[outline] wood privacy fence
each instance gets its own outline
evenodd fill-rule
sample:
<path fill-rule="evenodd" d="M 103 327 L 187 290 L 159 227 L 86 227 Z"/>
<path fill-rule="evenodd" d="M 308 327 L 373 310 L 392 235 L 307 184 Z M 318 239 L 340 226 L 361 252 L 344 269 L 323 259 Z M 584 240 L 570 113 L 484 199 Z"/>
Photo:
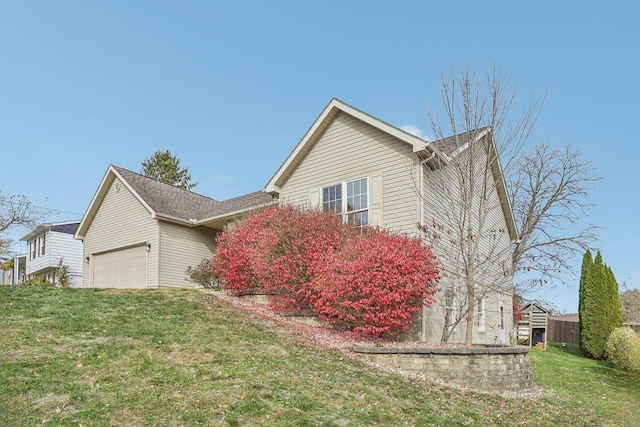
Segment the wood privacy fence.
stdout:
<path fill-rule="evenodd" d="M 579 322 L 574 320 L 562 320 L 550 318 L 548 320 L 547 332 L 548 334 L 548 342 L 561 343 L 570 343 L 579 344 Z M 640 323 L 625 323 L 625 326 L 632 328 L 638 333 L 640 333 Z"/>
<path fill-rule="evenodd" d="M 561 320 L 549 318 L 547 327 L 548 339 L 549 342 L 562 343 L 570 343 L 579 344 L 579 321 Z"/>

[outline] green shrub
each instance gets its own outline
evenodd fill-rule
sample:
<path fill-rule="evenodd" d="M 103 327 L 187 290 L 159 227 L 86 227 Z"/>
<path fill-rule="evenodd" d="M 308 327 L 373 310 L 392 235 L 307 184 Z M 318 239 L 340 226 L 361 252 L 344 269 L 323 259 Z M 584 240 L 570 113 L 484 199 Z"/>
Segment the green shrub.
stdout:
<path fill-rule="evenodd" d="M 23 285 L 28 286 L 54 286 L 54 284 L 41 277 L 34 277 L 24 282 Z"/>
<path fill-rule="evenodd" d="M 56 270 L 57 283 L 59 287 L 65 288 L 69 287 L 70 281 L 69 272 L 69 268 L 64 262 L 64 258 L 59 258 Z"/>
<path fill-rule="evenodd" d="M 205 258 L 195 267 L 188 266 L 186 272 L 189 279 L 193 282 L 197 283 L 206 289 L 219 289 L 220 287 L 218 280 L 213 267 L 213 258 Z"/>
<path fill-rule="evenodd" d="M 615 366 L 621 369 L 631 371 L 640 371 L 640 336 L 631 329 L 626 327 L 615 328 L 608 339 L 605 352 L 608 360 Z"/>

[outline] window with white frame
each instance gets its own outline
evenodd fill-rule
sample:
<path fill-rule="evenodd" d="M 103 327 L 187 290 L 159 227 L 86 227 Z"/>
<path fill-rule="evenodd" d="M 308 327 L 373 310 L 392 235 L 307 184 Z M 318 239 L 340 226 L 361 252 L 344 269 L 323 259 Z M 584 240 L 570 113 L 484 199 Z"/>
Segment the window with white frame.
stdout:
<path fill-rule="evenodd" d="M 354 180 L 347 181 L 331 186 L 322 188 L 322 207 L 324 211 L 335 213 L 341 215 L 344 221 L 359 227 L 369 224 L 368 178 L 362 178 Z"/>

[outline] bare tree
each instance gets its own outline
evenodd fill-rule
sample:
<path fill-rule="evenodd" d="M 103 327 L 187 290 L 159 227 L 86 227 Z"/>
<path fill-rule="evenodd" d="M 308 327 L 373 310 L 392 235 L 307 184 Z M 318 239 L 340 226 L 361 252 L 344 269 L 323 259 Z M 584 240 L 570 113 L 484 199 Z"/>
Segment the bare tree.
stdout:
<path fill-rule="evenodd" d="M 436 141 L 432 143 L 434 149 L 433 168 L 423 180 L 429 187 L 430 195 L 425 195 L 425 203 L 429 204 L 427 211 L 433 213 L 433 217 L 420 227 L 437 251 L 444 267 L 447 278 L 443 296 L 445 322 L 441 341 L 446 342 L 457 324 L 465 322 L 465 345 L 472 345 L 476 306 L 491 290 L 512 296 L 513 286 L 511 263 L 511 239 L 517 235 L 512 217 L 505 222 L 505 213 L 509 214 L 509 209 L 503 203 L 508 197 L 502 176 L 503 168 L 511 165 L 527 142 L 537 122 L 541 101 L 533 97 L 522 111 L 517 111 L 517 85 L 510 84 L 508 77 L 496 68 L 484 78 L 479 77 L 469 66 L 458 75 L 453 67 L 450 74 L 442 76 L 441 99 L 445 120 L 435 113 L 428 116 Z"/>
<path fill-rule="evenodd" d="M 458 322 L 466 322 L 465 344 L 471 344 L 476 304 L 489 291 L 503 291 L 511 282 L 511 291 L 523 295 L 534 289 L 546 288 L 572 270 L 571 260 L 597 239 L 597 227 L 583 222 L 593 206 L 589 198 L 599 178 L 592 163 L 583 159 L 583 153 L 568 146 L 562 149 L 553 149 L 546 143 L 529 144 L 537 123 L 543 100 L 532 95 L 523 105 L 517 97 L 519 85 L 510 83 L 509 77 L 496 68 L 481 78 L 468 66 L 458 75 L 454 69 L 442 78 L 441 99 L 444 121 L 436 114 L 428 115 L 436 140 L 432 145 L 437 149 L 433 159 L 438 165 L 428 178 L 434 195 L 424 199 L 436 213 L 432 221 L 426 221 L 421 228 L 439 250 L 449 280 L 442 298 L 445 316 L 444 341 Z M 508 208 L 498 203 L 511 200 L 513 231 L 509 227 L 510 219 L 507 214 L 507 230 L 497 222 L 497 212 L 510 213 Z M 513 276 L 516 272 L 520 280 L 513 288 Z"/>
<path fill-rule="evenodd" d="M 640 288 L 635 288 L 633 289 L 627 289 L 620 294 L 620 298 L 623 309 L 623 316 L 625 322 L 640 322 Z M 622 286 L 626 288 L 626 283 Z"/>
<path fill-rule="evenodd" d="M 597 227 L 584 223 L 584 218 L 588 216 L 593 206 L 590 200 L 594 184 L 601 179 L 596 173 L 593 163 L 583 159 L 583 152 L 574 150 L 568 145 L 561 149 L 554 149 L 542 141 L 522 154 L 507 175 L 510 196 L 519 231 L 519 240 L 514 244 L 512 258 L 512 269 L 522 277 L 517 283 L 517 290 L 520 295 L 525 295 L 556 281 L 565 282 L 565 273 L 573 271 L 572 260 L 597 240 Z"/>
<path fill-rule="evenodd" d="M 46 209 L 35 206 L 33 202 L 25 195 L 13 194 L 8 194 L 0 192 L 0 254 L 6 254 L 11 252 L 11 248 L 12 240 L 5 235 L 8 230 L 17 227 L 23 227 L 27 229 L 35 228 L 39 222 L 43 221 L 50 212 Z"/>

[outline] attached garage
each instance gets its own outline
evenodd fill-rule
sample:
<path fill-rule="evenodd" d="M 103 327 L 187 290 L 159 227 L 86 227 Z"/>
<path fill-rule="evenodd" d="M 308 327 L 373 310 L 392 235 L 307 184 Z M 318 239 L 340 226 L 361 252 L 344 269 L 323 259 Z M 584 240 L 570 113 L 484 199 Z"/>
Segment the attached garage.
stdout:
<path fill-rule="evenodd" d="M 211 258 L 214 250 L 216 234 L 236 217 L 259 207 L 277 203 L 271 196 L 261 191 L 221 202 L 177 187 L 172 186 L 112 165 L 108 169 L 74 237 L 83 240 L 83 288 L 192 288 L 199 285 L 187 279 L 186 272 L 189 266 L 197 266 L 204 258 Z"/>
<path fill-rule="evenodd" d="M 142 245 L 95 255 L 93 261 L 94 265 L 93 272 L 94 272 L 93 283 L 96 288 L 147 288 L 146 274 L 147 258 L 146 245 Z"/>

